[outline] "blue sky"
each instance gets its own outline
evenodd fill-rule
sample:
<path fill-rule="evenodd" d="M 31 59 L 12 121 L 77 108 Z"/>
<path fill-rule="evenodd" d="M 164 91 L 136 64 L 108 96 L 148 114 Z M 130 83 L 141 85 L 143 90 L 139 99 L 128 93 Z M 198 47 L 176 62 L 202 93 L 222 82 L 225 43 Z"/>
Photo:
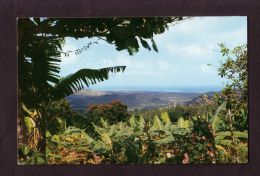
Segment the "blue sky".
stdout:
<path fill-rule="evenodd" d="M 97 44 L 92 45 L 89 50 L 85 51 L 78 55 L 71 53 L 68 57 L 62 56 L 61 71 L 61 76 L 65 76 L 83 68 L 99 68 L 111 66 L 124 65 L 127 67 L 124 73 L 110 74 L 110 79 L 92 86 L 89 88 L 96 89 L 110 89 L 125 88 L 129 87 L 138 89 L 144 87 L 148 88 L 165 87 L 222 87 L 226 81 L 217 75 L 217 68 L 223 59 L 222 54 L 218 52 L 220 49 L 218 44 L 223 43 L 228 47 L 233 47 L 247 43 L 247 17 L 195 17 L 191 19 L 170 27 L 167 31 L 154 37 L 156 43 L 159 50 L 158 53 L 141 48 L 137 54 L 130 56 L 126 50 L 122 51 L 117 51 L 114 46 L 109 44 L 104 41 L 99 40 Z M 97 40 L 96 38 L 88 39 L 87 38 L 76 40 L 72 38 L 67 38 L 63 51 L 76 50 L 88 44 L 88 42 Z M 207 65 L 212 63 L 212 67 Z"/>

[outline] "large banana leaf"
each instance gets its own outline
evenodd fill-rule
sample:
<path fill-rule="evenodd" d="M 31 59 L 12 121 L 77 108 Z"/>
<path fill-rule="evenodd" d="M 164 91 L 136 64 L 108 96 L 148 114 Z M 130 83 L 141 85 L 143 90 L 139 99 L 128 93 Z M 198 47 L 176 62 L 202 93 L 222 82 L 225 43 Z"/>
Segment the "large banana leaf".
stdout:
<path fill-rule="evenodd" d="M 220 141 L 226 138 L 227 137 L 232 137 L 233 134 L 233 137 L 238 138 L 244 139 L 248 139 L 248 132 L 246 131 L 241 132 L 239 131 L 234 131 L 231 133 L 230 131 L 226 131 L 224 132 L 220 132 L 216 133 L 215 141 L 216 139 L 216 141 Z"/>
<path fill-rule="evenodd" d="M 60 82 L 55 86 L 54 95 L 54 99 L 59 99 L 72 94 L 84 88 L 84 83 L 87 87 L 89 86 L 108 79 L 109 77 L 109 73 L 123 72 L 124 71 L 126 67 L 124 66 L 116 66 L 114 67 L 108 67 L 100 69 L 82 69 L 73 74 L 69 75 L 66 77 L 60 80 Z"/>
<path fill-rule="evenodd" d="M 191 128 L 193 126 L 193 122 L 189 120 L 185 120 L 185 119 L 181 117 L 180 119 L 179 117 L 177 124 L 178 128 Z"/>
<path fill-rule="evenodd" d="M 226 131 L 224 132 L 220 132 L 216 133 L 215 142 L 218 145 L 227 146 L 231 146 L 232 144 L 232 140 L 231 138 L 233 137 L 237 139 L 248 139 L 248 131 L 244 131 L 242 132 L 238 131 L 234 131 L 231 133 L 230 131 Z"/>
<path fill-rule="evenodd" d="M 217 109 L 214 115 L 210 120 L 209 122 L 211 123 L 213 131 L 216 132 L 219 130 L 219 127 L 222 121 L 219 116 L 219 114 L 221 111 L 226 109 L 226 101 L 224 101 Z"/>
<path fill-rule="evenodd" d="M 139 129 L 143 129 L 145 126 L 145 121 L 142 115 L 139 117 L 139 119 L 138 123 Z"/>
<path fill-rule="evenodd" d="M 150 128 L 148 132 L 150 133 L 154 131 L 158 131 L 163 130 L 164 126 L 163 124 L 157 115 L 155 115 L 153 120 L 153 124 L 151 128 Z"/>
<path fill-rule="evenodd" d="M 161 118 L 162 120 L 165 125 L 172 125 L 172 123 L 170 118 L 168 112 L 164 111 L 166 112 L 162 112 L 161 114 Z"/>

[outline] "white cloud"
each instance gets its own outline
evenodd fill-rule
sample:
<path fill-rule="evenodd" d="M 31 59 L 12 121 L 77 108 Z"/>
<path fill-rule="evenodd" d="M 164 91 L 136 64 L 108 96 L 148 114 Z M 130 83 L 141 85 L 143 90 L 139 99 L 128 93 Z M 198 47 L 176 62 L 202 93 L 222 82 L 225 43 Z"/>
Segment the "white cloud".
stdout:
<path fill-rule="evenodd" d="M 167 71 L 173 70 L 173 65 L 166 61 L 157 61 L 156 65 L 158 66 L 158 69 L 164 71 L 164 72 Z"/>
<path fill-rule="evenodd" d="M 174 54 L 176 54 L 180 56 L 200 56 L 204 54 L 204 52 L 200 47 L 196 46 L 179 46 L 170 44 L 165 47 L 169 50 L 168 51 Z"/>
<path fill-rule="evenodd" d="M 208 44 L 215 45 L 219 43 L 224 42 L 228 44 L 231 43 L 233 47 L 233 45 L 245 43 L 247 42 L 247 35 L 246 17 L 194 17 L 189 20 L 180 23 L 172 27 L 162 35 L 155 36 L 155 40 L 159 47 L 159 49 L 166 45 L 170 43 L 174 43 L 180 45 L 201 45 L 208 48 Z"/>
<path fill-rule="evenodd" d="M 232 31 L 223 32 L 218 35 L 218 40 L 223 40 L 217 43 L 222 43 L 222 42 L 227 44 L 229 48 L 230 47 L 232 48 L 238 45 L 246 44 L 247 42 L 247 27 L 245 26 L 236 30 Z"/>
<path fill-rule="evenodd" d="M 167 51 L 178 56 L 179 57 L 191 60 L 207 60 L 212 59 L 213 55 L 212 51 L 214 47 L 212 46 L 214 45 L 208 45 L 207 48 L 203 46 L 197 45 L 180 46 L 171 44 L 166 45 L 166 47 Z"/>

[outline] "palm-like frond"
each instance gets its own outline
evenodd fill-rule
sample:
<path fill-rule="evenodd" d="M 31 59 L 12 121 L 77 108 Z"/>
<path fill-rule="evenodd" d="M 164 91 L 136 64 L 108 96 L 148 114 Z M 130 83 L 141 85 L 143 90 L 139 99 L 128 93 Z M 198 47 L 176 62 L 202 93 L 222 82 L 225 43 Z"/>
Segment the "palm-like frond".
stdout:
<path fill-rule="evenodd" d="M 100 69 L 82 69 L 73 74 L 69 75 L 66 77 L 60 80 L 60 82 L 55 86 L 54 91 L 54 99 L 59 99 L 61 98 L 72 94 L 83 89 L 84 85 L 88 87 L 99 82 L 106 80 L 109 78 L 109 73 L 123 72 L 124 71 L 126 67 L 124 66 L 117 66 L 113 67 L 108 67 Z"/>
<path fill-rule="evenodd" d="M 64 39 L 62 38 L 48 39 L 43 36 L 33 36 L 30 40 L 30 45 L 24 45 L 22 50 L 20 50 L 19 55 L 19 88 L 21 91 L 22 100 L 25 104 L 35 106 L 33 105 L 38 104 L 42 101 L 49 101 L 50 98 L 49 93 L 53 86 L 58 83 L 60 78 L 59 76 L 61 57 L 60 57 L 62 45 L 64 44 Z M 23 43 L 27 43 L 29 41 L 23 41 Z"/>

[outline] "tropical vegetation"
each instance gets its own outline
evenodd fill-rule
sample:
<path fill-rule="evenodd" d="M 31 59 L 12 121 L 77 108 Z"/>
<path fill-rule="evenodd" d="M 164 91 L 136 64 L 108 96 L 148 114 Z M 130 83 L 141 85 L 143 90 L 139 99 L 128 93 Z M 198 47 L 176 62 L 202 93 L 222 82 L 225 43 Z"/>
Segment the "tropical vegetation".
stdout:
<path fill-rule="evenodd" d="M 152 18 L 116 18 L 82 19 L 75 18 L 71 19 L 49 18 L 19 18 L 18 23 L 18 138 L 18 164 L 88 164 L 111 163 L 180 163 L 184 164 L 195 163 L 248 163 L 248 81 L 247 58 L 247 46 L 240 46 L 230 49 L 220 43 L 220 47 L 224 60 L 219 67 L 219 75 L 227 79 L 227 84 L 222 91 L 216 93 L 211 97 L 204 96 L 205 101 L 201 104 L 182 105 L 152 110 L 143 110 L 131 112 L 127 111 L 127 106 L 117 99 L 107 104 L 94 105 L 86 107 L 87 113 L 79 114 L 71 109 L 65 97 L 91 85 L 109 79 L 109 73 L 123 72 L 127 67 L 119 66 L 96 69 L 84 68 L 65 77 L 59 75 L 62 50 L 65 41 L 65 37 L 82 38 L 86 37 L 91 38 L 95 37 L 116 46 L 117 51 L 126 50 L 131 55 L 139 51 L 140 46 L 158 52 L 153 36 L 164 32 L 171 25 L 187 18 L 181 17 Z"/>

